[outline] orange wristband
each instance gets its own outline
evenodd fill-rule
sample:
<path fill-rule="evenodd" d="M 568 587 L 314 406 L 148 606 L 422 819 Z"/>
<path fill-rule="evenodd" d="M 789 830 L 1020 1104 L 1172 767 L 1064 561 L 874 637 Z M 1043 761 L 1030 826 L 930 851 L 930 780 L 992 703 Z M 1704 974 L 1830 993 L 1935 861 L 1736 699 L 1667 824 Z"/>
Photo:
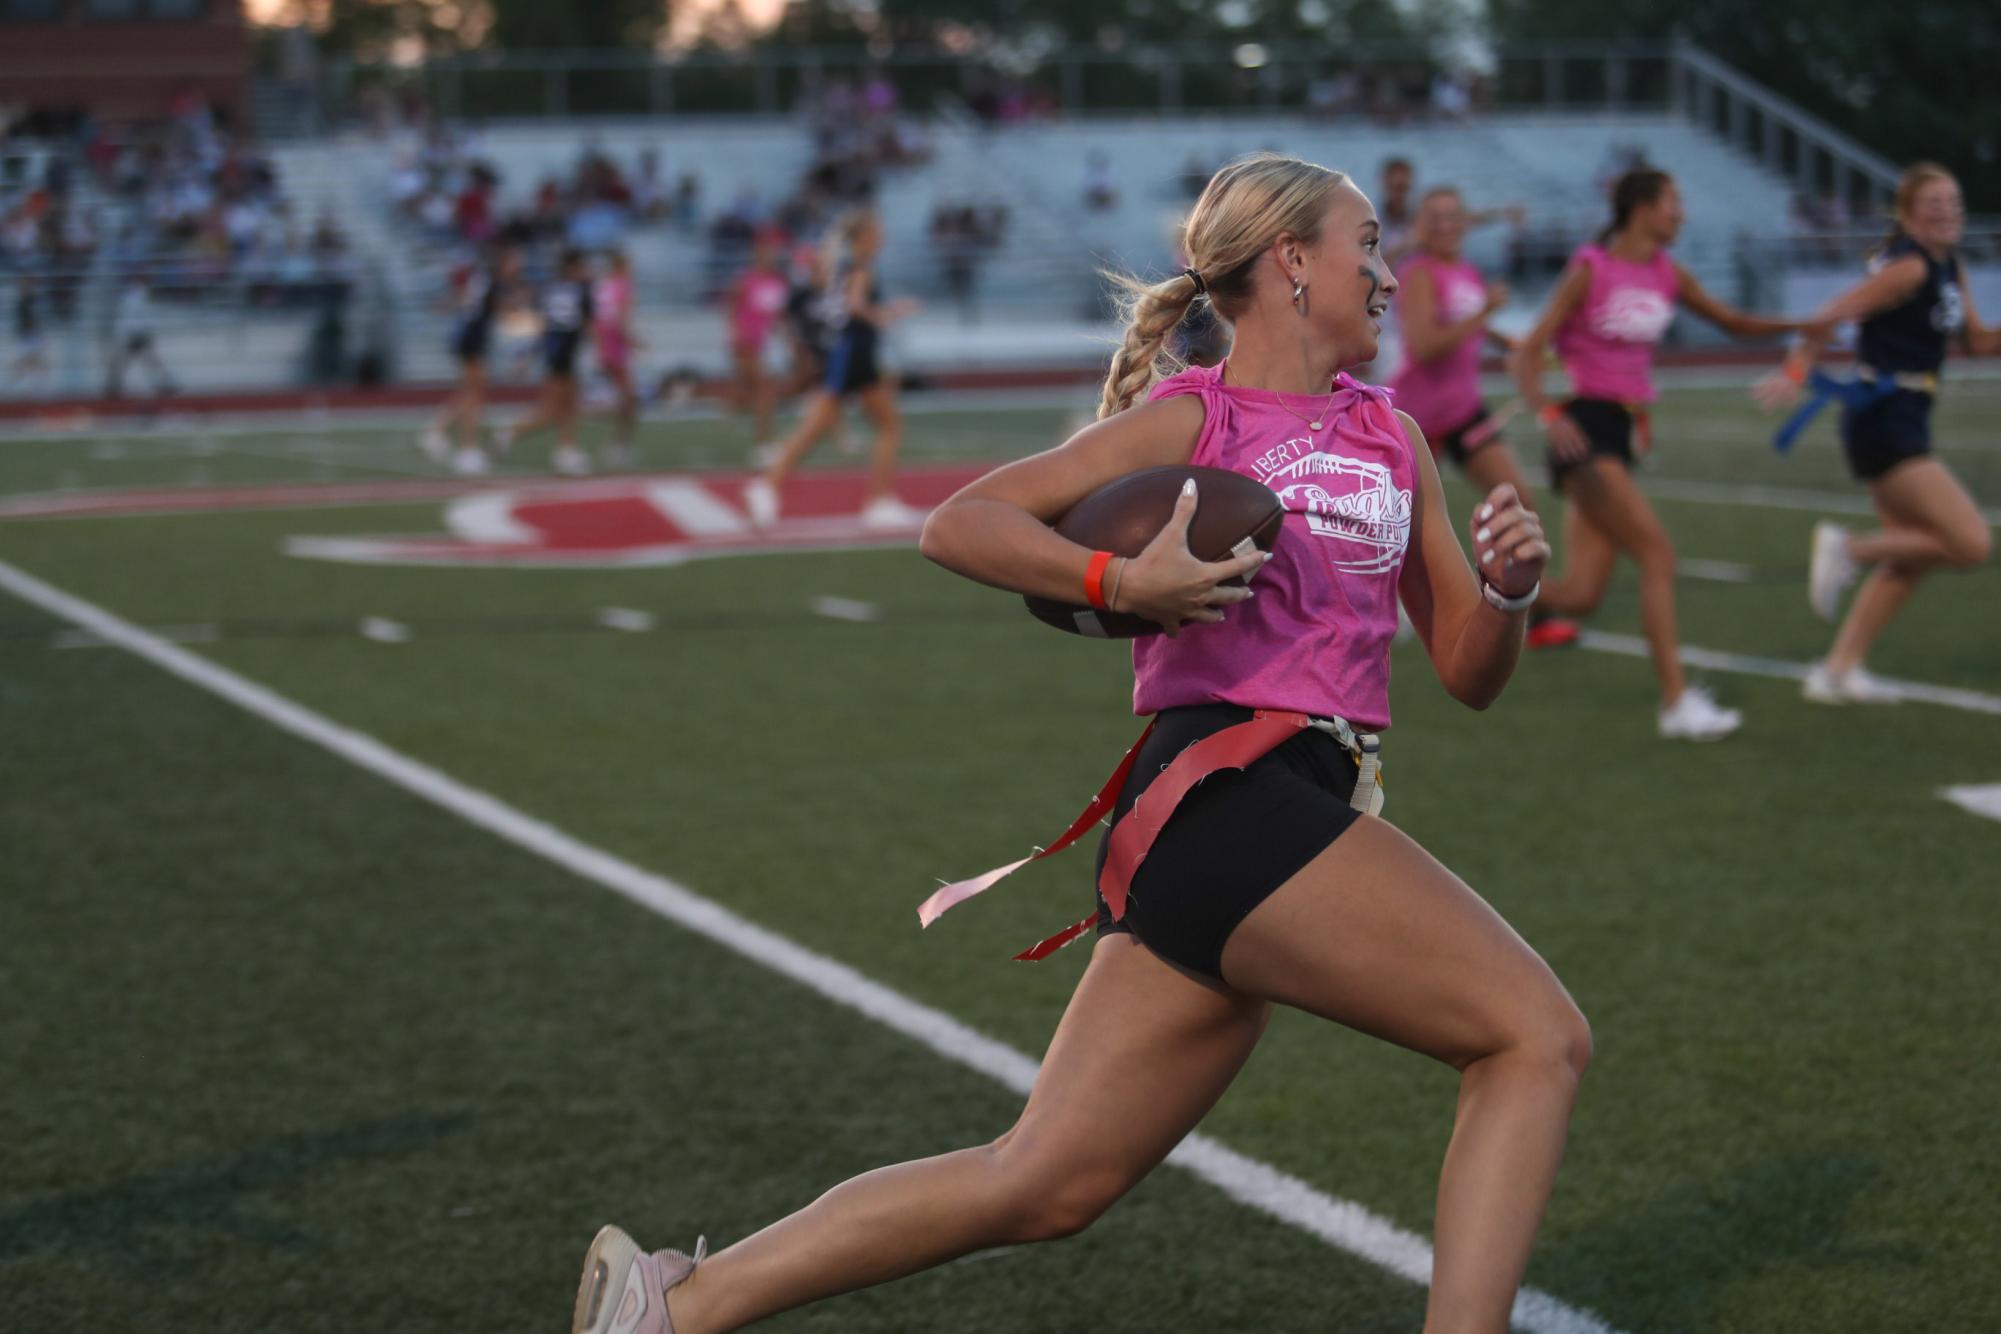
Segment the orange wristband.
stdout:
<path fill-rule="evenodd" d="M 1107 610 L 1108 606 L 1102 586 L 1105 573 L 1114 557 L 1113 553 L 1102 551 L 1092 553 L 1084 578 L 1084 589 L 1089 606 L 1101 610 Z"/>
<path fill-rule="evenodd" d="M 1789 356 L 1782 362 L 1781 371 L 1785 379 L 1797 386 L 1803 386 L 1807 379 L 1808 373 L 1806 364 Z"/>
<path fill-rule="evenodd" d="M 1564 415 L 1563 406 L 1553 402 L 1544 405 L 1537 415 L 1538 422 L 1548 427 Z"/>

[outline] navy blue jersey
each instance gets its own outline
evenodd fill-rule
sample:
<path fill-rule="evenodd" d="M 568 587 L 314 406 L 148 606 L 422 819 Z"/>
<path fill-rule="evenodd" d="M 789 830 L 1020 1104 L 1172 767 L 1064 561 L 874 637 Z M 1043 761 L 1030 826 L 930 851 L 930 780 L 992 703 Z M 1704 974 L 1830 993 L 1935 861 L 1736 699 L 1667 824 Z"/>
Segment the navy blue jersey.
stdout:
<path fill-rule="evenodd" d="M 1924 281 L 1905 302 L 1861 321 L 1857 353 L 1861 362 L 1884 372 L 1936 372 L 1942 365 L 1948 338 L 1964 326 L 1964 303 L 1959 262 L 1956 253 L 1938 261 L 1912 238 L 1900 234 L 1871 261 L 1871 273 L 1914 253 L 1927 266 Z"/>
<path fill-rule="evenodd" d="M 832 331 L 822 318 L 821 293 L 809 283 L 799 283 L 790 287 L 784 313 L 803 344 L 823 354 L 832 340 Z"/>
<path fill-rule="evenodd" d="M 493 316 L 498 296 L 498 288 L 493 272 L 485 268 L 476 268 L 467 277 L 459 295 L 457 317 L 461 329 L 489 324 Z"/>
<path fill-rule="evenodd" d="M 558 279 L 543 289 L 541 300 L 541 309 L 545 332 L 555 334 L 578 334 L 590 322 L 593 312 L 591 284 L 588 280 Z"/>
<path fill-rule="evenodd" d="M 871 305 L 879 304 L 881 296 L 872 272 L 844 264 L 825 294 L 826 319 L 829 326 L 838 331 L 840 341 L 873 349 L 879 333 L 874 323 L 861 315 L 850 313 L 847 308 L 847 293 L 855 272 L 862 272 L 866 283 L 866 300 Z"/>

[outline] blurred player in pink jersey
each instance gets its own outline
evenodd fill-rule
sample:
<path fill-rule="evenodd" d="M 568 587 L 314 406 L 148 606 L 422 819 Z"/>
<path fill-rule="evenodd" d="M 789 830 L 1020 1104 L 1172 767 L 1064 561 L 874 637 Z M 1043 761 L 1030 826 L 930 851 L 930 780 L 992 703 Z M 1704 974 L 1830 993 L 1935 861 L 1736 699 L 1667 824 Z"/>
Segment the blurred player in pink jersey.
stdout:
<path fill-rule="evenodd" d="M 772 439 L 775 389 L 768 376 L 765 364 L 771 338 L 785 314 L 791 289 L 781 264 L 783 237 L 768 228 L 755 235 L 749 266 L 734 279 L 726 298 L 729 328 L 729 349 L 733 375 L 729 401 L 734 410 L 752 413 L 755 441 L 761 445 Z"/>
<path fill-rule="evenodd" d="M 1529 484 L 1502 432 L 1510 413 L 1493 414 L 1480 396 L 1479 377 L 1483 343 L 1511 351 L 1514 342 L 1489 327 L 1489 318 L 1507 302 L 1507 286 L 1489 282 L 1462 254 L 1469 218 L 1459 190 L 1443 185 L 1425 192 L 1415 213 L 1411 248 L 1398 268 L 1401 287 L 1396 308 L 1405 349 L 1392 385 L 1398 406 L 1420 424 L 1434 455 L 1454 462 L 1482 496 L 1504 482 L 1513 486 L 1525 505 L 1532 507 Z M 1578 631 L 1573 621 L 1532 613 L 1528 641 L 1531 647 L 1549 647 L 1574 641 Z"/>
<path fill-rule="evenodd" d="M 606 271 L 597 279 L 593 291 L 592 331 L 599 368 L 616 389 L 615 426 L 608 461 L 613 468 L 629 468 L 633 462 L 633 441 L 639 402 L 631 371 L 631 353 L 644 345 L 632 331 L 633 291 L 629 259 L 623 251 L 613 250 L 606 255 Z"/>
<path fill-rule="evenodd" d="M 1647 167 L 1625 173 L 1613 188 L 1614 217 L 1595 243 L 1578 248 L 1536 326 L 1517 346 L 1513 368 L 1525 409 L 1534 412 L 1547 435 L 1552 484 L 1566 502 L 1564 572 L 1542 588 L 1540 607 L 1557 615 L 1589 615 L 1604 596 L 1617 556 L 1624 551 L 1639 565 L 1641 622 L 1662 693 L 1657 731 L 1665 739 L 1716 740 L 1741 726 L 1740 711 L 1721 707 L 1704 687 L 1688 683 L 1679 655 L 1675 592 L 1676 565 L 1673 541 L 1630 472 L 1636 451 L 1651 448 L 1649 404 L 1657 397 L 1651 374 L 1654 352 L 1681 305 L 1738 338 L 1772 336 L 1802 328 L 1802 322 L 1747 315 L 1714 298 L 1668 253 L 1685 216 L 1677 187 L 1668 173 Z M 1546 400 L 1542 390 L 1543 354 L 1553 340 L 1571 384 L 1572 396 L 1560 402 Z"/>

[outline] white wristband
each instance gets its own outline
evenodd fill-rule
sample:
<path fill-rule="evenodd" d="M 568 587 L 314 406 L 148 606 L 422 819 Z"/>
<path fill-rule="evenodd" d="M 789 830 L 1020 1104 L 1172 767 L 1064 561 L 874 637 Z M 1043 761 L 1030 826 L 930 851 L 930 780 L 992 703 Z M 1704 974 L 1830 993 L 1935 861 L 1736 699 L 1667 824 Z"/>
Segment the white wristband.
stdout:
<path fill-rule="evenodd" d="M 1502 612 L 1510 614 L 1527 610 L 1536 601 L 1540 590 L 1540 581 L 1520 596 L 1511 597 L 1504 595 L 1482 576 L 1479 580 L 1481 593 L 1487 604 Z"/>

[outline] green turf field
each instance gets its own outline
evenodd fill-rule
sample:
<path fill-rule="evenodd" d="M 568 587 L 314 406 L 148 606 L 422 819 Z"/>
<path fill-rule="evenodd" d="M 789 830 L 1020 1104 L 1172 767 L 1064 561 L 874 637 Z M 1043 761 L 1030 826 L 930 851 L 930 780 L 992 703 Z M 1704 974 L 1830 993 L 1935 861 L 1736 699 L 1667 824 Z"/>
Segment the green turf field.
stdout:
<path fill-rule="evenodd" d="M 857 1170 L 994 1136 L 1018 1106 L 1011 1092 L 120 651 L 84 646 L 48 613 L 0 593 L 0 980 L 0 1330 L 448 1331 L 559 1329 L 591 1230 L 615 1217 L 653 1245 L 730 1241 Z M 1860 712 L 1815 709 L 1789 680 L 1723 669 L 1700 673 L 1749 718 L 1742 734 L 1714 748 L 1659 743 L 1645 663 L 1587 649 L 1531 657 L 1495 710 L 1474 715 L 1444 699 L 1415 647 L 1398 649 L 1388 814 L 1489 897 L 1551 962 L 1593 1020 L 1599 1050 L 1529 1281 L 1622 1331 L 1991 1331 L 2001 1320 L 2001 1144 L 2000 827 L 1943 801 L 1944 785 L 2001 783 L 2001 715 L 1918 702 Z M 438 504 L 0 522 L 0 560 L 143 626 L 208 627 L 195 652 L 1031 1054 L 1041 1050 L 1085 956 L 1077 949 L 1031 969 L 1007 955 L 1084 911 L 1088 853 L 1034 867 L 921 936 L 912 910 L 933 883 L 1017 856 L 1068 821 L 1136 732 L 1122 652 L 1040 629 L 1006 596 L 959 581 L 904 551 L 717 559 L 670 569 L 527 571 L 340 566 L 284 556 L 286 537 L 435 530 Z M 1164 1170 L 1080 1239 L 977 1259 L 773 1322 L 778 1330 L 1414 1331 L 1422 1291 L 1178 1173 Z M 1670 394 L 1649 478 L 1684 557 L 1737 575 L 1682 582 L 1688 645 L 1799 664 L 1827 642 L 1800 591 L 1814 506 L 1855 503 L 1824 422 L 1790 461 L 1773 457 L 1739 392 Z M 1226 1145 L 1425 1233 L 1455 1084 L 1445 1068 L 1314 1021 L 1286 1015 L 1204 1129 Z M 0 442 L 0 499 L 46 491 L 426 475 L 409 430 L 305 420 L 261 434 L 182 428 Z M 1871 665 L 1906 680 L 2001 695 L 2001 567 L 1928 585 Z M 1052 441 L 1072 406 L 915 412 L 913 458 L 992 459 Z M 1990 509 L 2001 505 L 2001 385 L 1962 388 L 1941 409 L 1942 452 Z M 654 468 L 735 464 L 746 436 L 731 422 L 649 425 L 642 460 Z M 1634 582 L 1623 571 L 1594 628 L 1636 633 Z M 817 596 L 872 603 L 873 623 L 815 615 Z M 600 626 L 607 605 L 654 614 L 643 634 Z M 407 643 L 364 638 L 365 617 L 407 626 Z"/>

